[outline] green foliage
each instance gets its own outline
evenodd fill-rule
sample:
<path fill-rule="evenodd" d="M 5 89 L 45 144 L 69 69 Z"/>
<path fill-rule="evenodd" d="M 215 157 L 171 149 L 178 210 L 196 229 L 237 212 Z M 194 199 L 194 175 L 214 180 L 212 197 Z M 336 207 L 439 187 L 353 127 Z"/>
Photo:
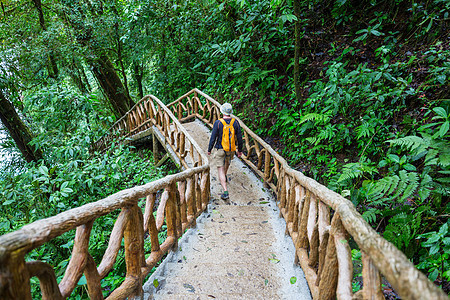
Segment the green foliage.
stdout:
<path fill-rule="evenodd" d="M 425 271 L 429 274 L 428 276 L 431 281 L 435 281 L 438 277 L 443 278 L 450 282 L 450 264 L 449 260 L 450 252 L 450 241 L 449 220 L 439 228 L 439 231 L 428 232 L 417 236 L 417 239 L 426 239 L 426 241 L 421 243 L 422 247 L 429 248 L 428 253 L 422 256 L 417 267 Z"/>
<path fill-rule="evenodd" d="M 0 184 L 3 188 L 0 192 L 0 234 L 8 233 L 34 221 L 54 215 L 90 202 L 99 200 L 121 190 L 146 183 L 162 177 L 166 171 L 154 167 L 153 158 L 149 150 L 137 151 L 131 146 L 117 146 L 101 154 L 89 152 L 91 141 L 96 139 L 104 130 L 102 125 L 109 125 L 112 120 L 108 115 L 109 110 L 105 110 L 95 94 L 82 96 L 69 88 L 55 85 L 46 87 L 37 92 L 29 92 L 23 100 L 23 112 L 37 136 L 32 144 L 46 150 L 44 162 L 5 166 L 0 172 Z M 57 279 L 61 281 L 69 259 L 75 232 L 71 231 L 58 237 L 29 253 L 25 260 L 41 260 L 49 263 L 55 267 Z M 96 261 L 100 261 L 107 247 L 109 236 L 117 216 L 118 212 L 103 217 L 96 221 L 92 230 L 89 251 Z M 101 282 L 106 291 L 116 288 L 124 279 L 123 275 L 126 267 L 122 251 L 112 272 Z M 87 298 L 86 282 L 82 277 L 74 294 L 77 297 Z M 38 298 L 38 281 L 32 279 L 33 297 Z"/>
<path fill-rule="evenodd" d="M 386 227 L 383 235 L 386 239 L 390 241 L 399 249 L 405 253 L 407 257 L 412 258 L 416 251 L 418 247 L 417 243 L 414 242 L 422 225 L 422 219 L 421 215 L 424 213 L 427 208 L 422 206 L 421 209 L 417 210 L 414 214 L 402 212 L 396 215 L 389 219 L 389 223 Z"/>

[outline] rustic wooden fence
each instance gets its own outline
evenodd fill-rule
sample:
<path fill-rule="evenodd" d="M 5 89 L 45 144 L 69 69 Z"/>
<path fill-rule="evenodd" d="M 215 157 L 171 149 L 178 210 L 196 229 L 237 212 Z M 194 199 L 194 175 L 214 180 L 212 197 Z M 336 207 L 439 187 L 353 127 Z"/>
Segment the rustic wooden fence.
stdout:
<path fill-rule="evenodd" d="M 304 272 L 314 299 L 384 299 L 382 291 L 382 275 L 403 299 L 448 299 L 446 295 L 420 272 L 413 265 L 401 251 L 380 236 L 361 216 L 350 201 L 290 167 L 283 158 L 258 136 L 254 133 L 238 118 L 234 116 L 241 123 L 245 147 L 242 159 L 263 179 L 266 186 L 270 187 L 276 196 L 280 211 L 287 224 L 286 232 L 291 236 L 297 252 L 296 258 Z M 196 88 L 189 92 L 167 106 L 182 122 L 197 118 L 211 127 L 220 116 L 220 104 Z M 352 283 L 355 279 L 351 254 L 350 240 L 355 241 L 362 253 L 362 274 L 363 288 L 357 293 L 352 293 Z"/>
<path fill-rule="evenodd" d="M 141 299 L 143 280 L 169 250 L 176 249 L 178 239 L 188 227 L 195 225 L 196 217 L 205 210 L 210 197 L 208 158 L 169 110 L 156 97 L 146 96 L 136 106 L 113 126 L 112 133 L 96 143 L 99 148 L 105 147 L 119 135 L 129 137 L 151 129 L 154 135 L 158 134 L 164 136 L 166 147 L 170 147 L 184 167 L 184 171 L 147 184 L 122 191 L 100 200 L 27 225 L 21 229 L 0 237 L 0 299 L 31 299 L 30 278 L 36 276 L 39 280 L 43 299 L 65 299 L 72 293 L 83 273 L 86 278 L 90 299 L 103 299 L 101 281 L 112 269 L 117 258 L 123 238 L 126 264 L 126 276 L 124 282 L 107 297 L 107 299 Z M 62 280 L 58 285 L 53 267 L 47 263 L 40 261 L 26 261 L 25 257 L 27 253 L 60 235 L 75 228 L 76 232 L 71 258 Z M 89 238 L 94 222 L 102 216 L 112 213 L 121 210 L 112 229 L 108 246 L 100 263 L 95 262 L 89 251 Z M 165 223 L 167 230 L 167 238 L 160 243 L 157 235 Z M 144 238 L 151 239 L 151 249 L 144 249 Z M 139 199 L 146 199 L 145 212 L 138 205 Z M 157 192 L 162 192 L 157 210 L 155 204 Z M 153 211 L 157 211 L 155 219 Z"/>
<path fill-rule="evenodd" d="M 197 88 L 193 90 L 166 106 L 153 96 L 147 96 L 113 126 L 109 134 L 94 144 L 99 149 L 103 149 L 118 138 L 144 136 L 150 133 L 159 139 L 186 170 L 148 184 L 119 192 L 104 199 L 25 226 L 19 230 L 0 237 L 0 299 L 30 299 L 30 277 L 37 276 L 40 281 L 43 299 L 63 299 L 70 295 L 84 272 L 91 299 L 103 299 L 100 282 L 112 268 L 124 237 L 127 272 L 124 283 L 109 295 L 107 299 L 139 299 L 142 294 L 142 280 L 168 251 L 177 247 L 177 239 L 186 228 L 193 225 L 197 216 L 205 209 L 209 199 L 209 165 L 205 154 L 179 123 L 197 118 L 210 126 L 219 118 L 220 104 Z M 243 129 L 245 147 L 243 159 L 276 195 L 281 215 L 287 221 L 286 231 L 294 240 L 297 261 L 302 266 L 314 299 L 384 299 L 381 287 L 382 275 L 403 299 L 447 299 L 446 295 L 411 264 L 402 252 L 378 235 L 363 219 L 351 202 L 290 167 L 281 156 L 237 118 Z M 72 256 L 62 281 L 58 286 L 53 268 L 44 262 L 26 262 L 24 258 L 27 253 L 63 233 L 76 228 L 76 234 Z M 100 217 L 120 209 L 122 209 L 112 230 L 109 245 L 99 266 L 88 252 L 90 231 L 94 222 Z M 362 253 L 362 273 L 363 289 L 354 294 L 351 289 L 354 279 L 350 241 L 355 241 Z M 160 245 L 157 234 L 164 222 L 167 226 L 167 238 Z M 157 192 L 163 190 L 155 219 L 153 214 Z M 144 249 L 144 238 L 147 231 L 151 240 L 151 250 Z M 145 214 L 138 205 L 138 199 L 146 198 Z"/>

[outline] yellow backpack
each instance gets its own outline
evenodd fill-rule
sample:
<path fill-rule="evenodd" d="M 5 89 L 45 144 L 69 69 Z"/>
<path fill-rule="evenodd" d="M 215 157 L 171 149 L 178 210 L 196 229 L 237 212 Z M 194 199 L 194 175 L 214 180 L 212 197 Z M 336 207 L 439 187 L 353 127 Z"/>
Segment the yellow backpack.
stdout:
<path fill-rule="evenodd" d="M 223 149 L 226 151 L 236 151 L 235 136 L 235 130 L 233 124 L 235 120 L 234 117 L 228 125 L 223 118 L 219 120 L 223 125 L 222 144 Z"/>

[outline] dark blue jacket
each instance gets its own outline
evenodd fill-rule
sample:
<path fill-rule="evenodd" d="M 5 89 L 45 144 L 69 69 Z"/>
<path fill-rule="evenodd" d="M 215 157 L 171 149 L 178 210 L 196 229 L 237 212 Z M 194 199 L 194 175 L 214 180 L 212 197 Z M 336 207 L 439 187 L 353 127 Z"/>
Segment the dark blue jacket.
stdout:
<path fill-rule="evenodd" d="M 223 149 L 222 144 L 223 124 L 218 120 L 216 120 L 213 126 L 211 137 L 210 139 L 208 148 L 208 152 L 211 152 L 212 148 L 214 147 L 218 149 Z M 241 128 L 239 122 L 235 119 L 233 125 L 236 137 L 237 145 L 237 150 L 240 152 L 244 151 L 243 150 L 243 142 Z M 224 119 L 227 124 L 231 124 L 230 123 L 232 119 L 228 119 Z"/>

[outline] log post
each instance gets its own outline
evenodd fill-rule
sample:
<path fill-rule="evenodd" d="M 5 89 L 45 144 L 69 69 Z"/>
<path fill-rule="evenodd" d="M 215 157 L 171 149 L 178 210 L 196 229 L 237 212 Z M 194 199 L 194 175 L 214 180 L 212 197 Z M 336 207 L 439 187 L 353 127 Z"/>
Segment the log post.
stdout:
<path fill-rule="evenodd" d="M 152 133 L 152 150 L 155 164 L 159 159 L 158 142 L 158 141 L 155 133 Z"/>
<path fill-rule="evenodd" d="M 319 299 L 324 300 L 335 299 L 336 295 L 336 289 L 338 278 L 338 264 L 335 245 L 334 238 L 332 234 L 330 234 L 327 246 L 326 254 L 325 258 L 325 262 L 321 271 L 319 286 Z"/>
<path fill-rule="evenodd" d="M 318 223 L 316 223 L 314 228 L 310 242 L 309 264 L 309 266 L 314 267 L 317 265 L 319 258 L 319 236 Z"/>
<path fill-rule="evenodd" d="M 181 214 L 181 221 L 183 224 L 187 224 L 188 223 L 187 212 L 186 190 L 186 181 L 184 180 L 178 183 L 178 190 L 180 198 Z"/>
<path fill-rule="evenodd" d="M 20 299 L 31 300 L 30 275 L 26 267 L 23 252 L 19 250 L 17 250 L 6 255 L 1 255 L 2 260 L 0 262 L 0 299 L 11 300 Z"/>
<path fill-rule="evenodd" d="M 145 226 L 148 230 L 150 236 L 151 244 L 151 252 L 156 252 L 160 251 L 160 246 L 158 236 L 158 232 L 155 218 L 153 214 L 153 209 L 156 197 L 155 193 L 150 195 L 146 197 L 149 199 L 150 197 L 150 203 L 148 204 L 149 208 L 149 212 L 147 216 L 147 205 L 146 208 L 147 222 L 147 226 Z"/>
<path fill-rule="evenodd" d="M 265 153 L 265 157 L 264 174 L 264 180 L 267 188 L 267 184 L 269 180 L 270 176 L 270 170 L 271 156 L 269 152 L 270 151 L 266 151 Z"/>
<path fill-rule="evenodd" d="M 196 224 L 196 218 L 197 210 L 195 200 L 195 188 L 194 179 L 192 178 L 187 178 L 186 200 L 187 202 L 187 213 L 189 222 L 191 222 L 191 218 L 192 220 L 192 226 L 194 227 Z M 193 176 L 190 176 L 195 178 L 194 174 Z"/>
<path fill-rule="evenodd" d="M 201 214 L 203 205 L 201 195 L 201 188 L 199 182 L 199 174 L 195 174 L 194 176 L 195 178 L 194 182 L 195 190 L 195 196 L 197 208 L 197 213 L 200 214 Z"/>
<path fill-rule="evenodd" d="M 114 265 L 117 256 L 119 251 L 126 224 L 127 224 L 129 217 L 126 212 L 122 210 L 117 218 L 112 231 L 110 237 L 106 251 L 100 264 L 97 268 L 101 278 L 103 278 L 107 275 Z"/>
<path fill-rule="evenodd" d="M 93 258 L 89 253 L 88 256 L 86 267 L 84 273 L 86 277 L 88 289 L 89 298 L 92 300 L 101 300 L 105 299 L 103 297 L 101 283 L 101 279 L 99 274 L 97 270 L 96 264 Z"/>
<path fill-rule="evenodd" d="M 194 96 L 192 97 L 193 105 L 193 114 L 197 114 L 198 113 L 198 109 L 197 92 L 194 92 Z"/>
<path fill-rule="evenodd" d="M 338 299 L 351 299 L 353 295 L 352 289 L 353 267 L 350 247 L 348 243 L 347 234 L 340 220 L 341 219 L 337 219 L 336 226 L 332 229 L 334 237 L 334 241 L 336 248 L 336 252 L 338 263 L 338 281 L 336 293 Z"/>
<path fill-rule="evenodd" d="M 369 255 L 368 255 L 363 251 L 361 251 L 362 257 L 362 262 L 363 270 L 362 268 L 363 284 L 363 291 L 364 299 L 373 300 L 380 300 L 385 298 L 381 289 L 381 277 L 379 271 L 373 263 Z"/>
<path fill-rule="evenodd" d="M 306 193 L 304 202 L 302 206 L 302 212 L 300 221 L 299 225 L 298 246 L 300 248 L 307 248 L 309 244 L 308 237 L 307 228 L 309 216 L 310 206 L 310 194 L 309 190 L 306 190 Z"/>
<path fill-rule="evenodd" d="M 176 217 L 175 196 L 173 192 L 171 192 L 172 188 L 174 188 L 171 183 L 167 188 L 166 186 L 166 192 L 167 190 L 169 196 L 166 205 L 165 210 L 167 229 L 167 237 L 173 237 L 175 240 L 172 250 L 174 251 L 177 249 L 178 245 L 177 241 L 178 241 L 176 226 Z"/>
<path fill-rule="evenodd" d="M 33 261 L 31 262 L 27 262 L 26 265 L 27 268 L 31 277 L 36 276 L 39 280 L 42 297 L 43 300 L 63 300 L 63 298 L 57 284 L 56 276 L 52 266 L 44 262 L 38 261 Z"/>
<path fill-rule="evenodd" d="M 329 228 L 327 228 L 323 233 L 322 239 L 320 241 L 319 251 L 318 264 L 317 279 L 315 283 L 316 286 L 319 286 L 321 275 L 322 274 L 325 263 L 326 254 L 326 250 L 328 245 L 329 237 Z"/>
<path fill-rule="evenodd" d="M 143 248 L 143 225 L 140 221 L 141 219 L 139 215 L 140 209 L 137 204 L 135 204 L 124 208 L 130 216 L 129 221 L 125 229 L 124 236 L 125 259 L 127 271 L 126 278 L 135 281 L 136 287 L 128 298 L 131 299 L 139 299 L 143 296 L 141 271 L 141 267 L 145 263 L 141 261 L 143 256 L 142 256 L 141 252 Z"/>
<path fill-rule="evenodd" d="M 174 195 L 175 199 L 176 219 L 176 228 L 177 238 L 181 237 L 183 234 L 182 215 L 181 211 L 180 194 L 175 182 L 174 182 L 172 186 L 173 189 L 172 192 Z"/>
<path fill-rule="evenodd" d="M 207 205 L 208 205 L 209 199 L 209 184 L 208 184 L 210 180 L 209 179 L 209 173 L 205 171 L 205 172 L 202 173 L 201 184 L 200 184 L 202 203 L 202 210 L 205 210 Z"/>
<path fill-rule="evenodd" d="M 60 290 L 63 297 L 66 298 L 70 295 L 81 277 L 87 262 L 88 251 L 89 245 L 89 239 L 91 230 L 93 225 L 93 220 L 88 223 L 77 227 L 72 255 L 72 257 L 69 263 L 64 276 L 59 285 Z"/>
<path fill-rule="evenodd" d="M 281 188 L 279 204 L 280 213 L 280 217 L 282 217 L 282 209 L 283 209 L 285 205 L 287 192 L 288 192 L 286 188 L 287 182 L 289 179 L 288 180 L 288 175 L 285 173 L 284 172 L 280 182 Z"/>

